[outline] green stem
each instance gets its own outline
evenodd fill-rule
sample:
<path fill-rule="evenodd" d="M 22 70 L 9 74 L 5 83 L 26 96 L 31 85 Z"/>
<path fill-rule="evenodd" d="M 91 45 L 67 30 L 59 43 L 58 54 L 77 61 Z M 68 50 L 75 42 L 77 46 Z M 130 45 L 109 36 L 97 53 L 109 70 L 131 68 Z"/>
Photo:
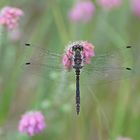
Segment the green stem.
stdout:
<path fill-rule="evenodd" d="M 122 81 L 120 85 L 121 85 L 119 91 L 117 99 L 116 109 L 114 119 L 113 127 L 111 135 L 111 140 L 114 140 L 117 136 L 122 134 L 123 130 L 123 126 L 125 118 L 125 117 L 127 110 L 127 106 L 129 102 L 130 96 L 130 82 L 129 80 L 125 81 L 127 80 L 123 81 Z M 123 51 L 126 44 L 124 39 L 109 25 L 107 26 L 109 31 L 109 32 L 111 36 L 110 36 L 112 40 L 120 50 L 122 55 L 125 61 L 125 58 L 128 58 L 128 54 L 124 51 Z M 123 61 L 122 59 L 122 64 L 125 65 L 127 65 L 125 64 L 130 62 L 123 62 Z"/>
<path fill-rule="evenodd" d="M 127 87 L 130 87 L 130 82 L 128 81 L 124 81 L 121 83 L 122 87 L 121 85 L 120 89 L 117 99 L 118 102 L 117 102 L 115 115 L 113 127 L 112 131 L 111 138 L 113 140 L 118 136 L 122 134 L 123 130 L 123 126 L 125 118 L 125 117 L 127 110 L 127 106 L 129 102 L 130 96 L 130 89 Z"/>
<path fill-rule="evenodd" d="M 3 61 L 4 63 L 5 52 L 7 44 L 7 34 L 6 30 L 2 27 L 0 29 L 0 72 L 2 75 L 3 69 L 3 64 L 4 66 Z"/>
<path fill-rule="evenodd" d="M 16 90 L 17 84 L 19 82 L 17 82 L 21 69 L 19 61 L 13 69 L 11 69 L 11 73 L 9 77 L 9 81 L 7 81 L 7 83 L 3 91 L 3 96 L 1 97 L 0 104 L 0 122 L 1 124 L 4 123 L 4 122 L 6 119 L 11 105 L 12 101 L 13 98 Z"/>
<path fill-rule="evenodd" d="M 125 117 L 127 110 L 127 106 L 129 102 L 130 96 L 130 82 L 129 80 L 125 81 L 127 80 L 123 81 L 119 84 L 121 85 L 118 93 L 117 102 L 116 106 L 114 119 L 113 124 L 113 126 L 111 134 L 111 140 L 117 139 L 116 138 L 116 137 L 122 134 L 123 130 L 123 126 L 125 118 Z M 108 23 L 103 21 L 107 21 L 107 17 L 105 18 L 100 20 L 100 21 L 105 28 L 106 28 L 109 33 L 110 40 L 112 40 L 112 41 L 115 45 L 120 50 L 122 57 L 123 55 L 122 63 L 122 65 L 125 65 L 130 63 L 132 63 L 128 61 L 130 60 L 123 62 L 124 59 L 125 61 L 125 58 L 128 58 L 128 52 L 123 50 L 126 45 L 126 42 L 128 42 L 128 40 L 120 35 L 117 31 L 113 30 L 115 29 Z M 130 57 L 131 59 L 131 56 Z"/>
<path fill-rule="evenodd" d="M 69 38 L 68 31 L 67 33 L 66 27 L 64 23 L 64 20 L 62 16 L 61 11 L 58 5 L 58 3 L 52 3 L 53 7 L 52 6 L 52 11 L 54 18 L 58 31 L 59 32 L 62 43 L 65 44 L 67 41 L 68 43 Z"/>

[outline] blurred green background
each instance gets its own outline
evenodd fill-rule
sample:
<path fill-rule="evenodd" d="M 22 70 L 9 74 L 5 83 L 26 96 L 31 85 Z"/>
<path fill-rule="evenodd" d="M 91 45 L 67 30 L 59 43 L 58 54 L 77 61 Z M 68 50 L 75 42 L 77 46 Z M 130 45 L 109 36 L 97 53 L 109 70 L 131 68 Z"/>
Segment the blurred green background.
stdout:
<path fill-rule="evenodd" d="M 96 8 L 95 14 L 90 21 L 85 23 L 79 22 L 76 23 L 68 19 L 68 14 L 75 2 L 74 0 L 67 1 L 63 0 L 1 0 L 0 3 L 1 8 L 8 5 L 20 8 L 24 11 L 24 15 L 20 21 L 20 37 L 18 38 L 10 37 L 8 32 L 1 26 L 0 41 L 0 140 L 27 140 L 32 139 L 39 140 L 43 139 L 56 140 L 86 140 L 115 140 L 120 136 L 129 137 L 135 140 L 140 140 L 140 100 L 139 89 L 140 80 L 138 72 L 140 68 L 139 65 L 139 61 L 140 25 L 140 18 L 135 16 L 132 12 L 130 3 L 126 0 L 123 3 L 119 8 L 108 11 L 109 10 L 104 10 L 94 1 Z M 131 45 L 135 48 L 133 53 L 134 57 L 134 67 L 136 74 L 124 80 L 101 85 L 102 84 L 93 85 L 91 79 L 86 78 L 86 84 L 82 82 L 81 89 L 81 111 L 79 116 L 76 115 L 75 108 L 75 77 L 73 72 L 70 79 L 64 74 L 54 70 L 48 74 L 51 76 L 48 78 L 46 73 L 41 77 L 28 71 L 24 71 L 24 61 L 31 56 L 31 52 L 25 51 L 24 46 L 25 42 L 36 44 L 62 54 L 68 42 L 74 40 L 87 40 L 95 45 L 95 46 L 99 52 L 103 52 L 107 49 L 111 49 L 110 54 L 115 48 L 119 49 L 123 46 Z M 46 118 L 47 127 L 43 133 L 33 137 L 29 137 L 18 132 L 18 123 L 22 114 L 25 112 L 31 110 L 39 110 L 43 112 Z M 42 72 L 39 69 L 35 69 L 36 73 Z M 82 77 L 82 81 L 84 81 L 84 77 Z"/>

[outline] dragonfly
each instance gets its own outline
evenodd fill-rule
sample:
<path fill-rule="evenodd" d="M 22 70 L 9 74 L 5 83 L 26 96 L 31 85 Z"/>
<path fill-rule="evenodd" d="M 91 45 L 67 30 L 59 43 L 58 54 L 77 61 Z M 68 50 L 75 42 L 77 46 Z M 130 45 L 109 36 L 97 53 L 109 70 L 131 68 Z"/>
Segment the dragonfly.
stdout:
<path fill-rule="evenodd" d="M 65 51 L 62 55 L 49 50 L 40 49 L 41 51 L 41 56 L 43 56 L 45 54 L 47 57 L 47 59 L 45 63 L 38 62 L 35 60 L 31 60 L 25 63 L 26 66 L 29 67 L 36 65 L 42 65 L 46 67 L 52 67 L 58 69 L 64 69 L 69 72 L 69 71 L 74 70 L 75 74 L 76 86 L 76 94 L 75 98 L 76 102 L 76 111 L 77 115 L 79 114 L 80 110 L 80 75 L 82 71 L 86 71 L 87 69 L 87 72 L 93 70 L 99 74 L 97 75 L 101 75 L 104 74 L 105 76 L 109 76 L 112 71 L 117 72 L 115 71 L 130 73 L 133 69 L 132 67 L 128 67 L 120 66 L 120 64 L 106 64 L 108 63 L 108 59 L 106 58 L 110 57 L 112 59 L 116 58 L 117 59 L 115 55 L 114 54 L 106 53 L 102 55 L 96 56 L 95 54 L 94 47 L 91 43 L 84 41 L 77 41 L 75 42 L 69 43 Z M 28 48 L 32 47 L 32 44 L 28 43 L 25 43 L 25 46 Z M 54 63 L 53 59 L 57 60 L 61 57 L 61 61 L 59 63 L 56 61 L 58 63 Z M 131 50 L 132 48 L 132 46 L 127 46 L 126 45 L 125 50 Z M 93 62 L 92 64 L 92 60 L 93 58 Z M 90 67 L 87 66 L 90 65 Z M 50 62 L 52 63 L 47 63 Z"/>

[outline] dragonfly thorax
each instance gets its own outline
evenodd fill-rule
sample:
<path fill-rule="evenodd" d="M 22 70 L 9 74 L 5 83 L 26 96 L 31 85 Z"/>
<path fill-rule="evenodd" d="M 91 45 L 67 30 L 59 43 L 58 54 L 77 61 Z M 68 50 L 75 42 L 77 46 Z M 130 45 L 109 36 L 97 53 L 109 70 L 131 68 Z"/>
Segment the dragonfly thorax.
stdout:
<path fill-rule="evenodd" d="M 83 67 L 83 46 L 79 45 L 75 45 L 72 47 L 73 55 L 74 53 L 73 58 L 73 68 L 76 69 L 82 69 Z"/>

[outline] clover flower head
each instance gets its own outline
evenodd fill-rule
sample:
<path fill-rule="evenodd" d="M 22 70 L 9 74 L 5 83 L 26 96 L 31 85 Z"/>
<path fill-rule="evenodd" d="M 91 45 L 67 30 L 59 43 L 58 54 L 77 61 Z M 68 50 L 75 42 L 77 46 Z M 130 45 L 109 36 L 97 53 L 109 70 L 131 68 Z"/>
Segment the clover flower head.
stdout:
<path fill-rule="evenodd" d="M 70 11 L 69 14 L 69 19 L 74 22 L 86 22 L 90 21 L 95 12 L 95 6 L 93 2 L 89 0 L 87 1 L 85 1 L 76 3 Z"/>
<path fill-rule="evenodd" d="M 19 123 L 19 131 L 22 133 L 26 133 L 30 136 L 33 136 L 41 132 L 45 129 L 46 125 L 45 123 L 45 119 L 42 113 L 38 111 L 32 111 L 25 113 L 21 118 L 21 119 Z"/>
<path fill-rule="evenodd" d="M 23 17 L 23 11 L 21 9 L 13 7 L 7 6 L 3 8 L 0 12 L 0 25 L 4 25 L 5 26 L 9 29 L 13 29 L 17 27 L 18 25 L 19 20 L 22 15 Z"/>
<path fill-rule="evenodd" d="M 131 4 L 133 13 L 137 16 L 140 17 L 140 0 L 131 0 Z"/>
<path fill-rule="evenodd" d="M 92 44 L 86 41 L 74 41 L 76 42 L 72 42 L 67 45 L 65 52 L 63 56 L 62 61 L 63 64 L 65 69 L 69 70 L 73 69 L 72 68 L 74 53 L 72 50 L 72 47 L 76 45 L 80 45 L 84 47 L 83 48 L 82 54 L 84 59 L 84 63 L 86 64 L 90 64 L 91 60 L 92 57 L 95 56 L 94 47 Z"/>

